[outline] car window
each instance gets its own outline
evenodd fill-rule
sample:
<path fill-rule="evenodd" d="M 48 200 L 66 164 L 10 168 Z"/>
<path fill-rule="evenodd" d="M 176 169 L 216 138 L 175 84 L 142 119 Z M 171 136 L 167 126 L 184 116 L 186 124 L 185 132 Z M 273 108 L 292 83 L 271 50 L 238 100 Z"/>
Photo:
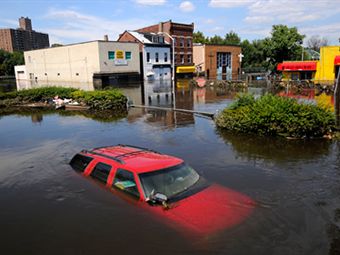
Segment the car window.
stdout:
<path fill-rule="evenodd" d="M 97 179 L 102 182 L 106 183 L 107 181 L 108 176 L 111 170 L 111 166 L 103 163 L 97 163 L 97 164 L 93 170 L 90 175 L 94 178 Z"/>
<path fill-rule="evenodd" d="M 133 173 L 127 170 L 122 169 L 118 169 L 115 176 L 112 186 L 121 190 L 125 192 L 134 196 L 139 197 L 139 193 L 138 190 L 134 177 Z"/>
<path fill-rule="evenodd" d="M 93 158 L 79 154 L 76 154 L 72 159 L 70 163 L 71 167 L 75 170 L 77 171 L 84 172 L 85 169 L 88 165 L 93 159 Z"/>

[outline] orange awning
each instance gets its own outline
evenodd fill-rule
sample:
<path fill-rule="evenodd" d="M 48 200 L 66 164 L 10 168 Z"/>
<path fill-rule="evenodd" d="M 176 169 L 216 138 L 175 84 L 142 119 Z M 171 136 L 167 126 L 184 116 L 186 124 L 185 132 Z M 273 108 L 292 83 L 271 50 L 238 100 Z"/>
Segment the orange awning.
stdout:
<path fill-rule="evenodd" d="M 318 62 L 312 61 L 301 61 L 299 62 L 285 62 L 278 64 L 277 69 L 279 71 L 316 71 L 317 63 Z"/>
<path fill-rule="evenodd" d="M 334 60 L 334 65 L 340 65 L 340 56 L 336 56 Z"/>

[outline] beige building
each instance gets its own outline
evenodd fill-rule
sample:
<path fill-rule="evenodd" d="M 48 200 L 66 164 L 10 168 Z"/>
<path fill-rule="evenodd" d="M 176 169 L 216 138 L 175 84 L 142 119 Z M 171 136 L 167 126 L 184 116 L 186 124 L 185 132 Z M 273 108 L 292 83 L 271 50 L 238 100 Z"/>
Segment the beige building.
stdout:
<path fill-rule="evenodd" d="M 93 41 L 45 49 L 29 51 L 24 52 L 25 62 L 25 76 L 20 69 L 20 75 L 16 72 L 17 79 L 23 77 L 32 82 L 40 85 L 55 86 L 55 85 L 62 86 L 76 87 L 90 90 L 94 88 L 101 88 L 107 85 L 115 85 L 121 82 L 140 81 L 140 61 L 139 48 L 137 43 L 109 41 Z"/>

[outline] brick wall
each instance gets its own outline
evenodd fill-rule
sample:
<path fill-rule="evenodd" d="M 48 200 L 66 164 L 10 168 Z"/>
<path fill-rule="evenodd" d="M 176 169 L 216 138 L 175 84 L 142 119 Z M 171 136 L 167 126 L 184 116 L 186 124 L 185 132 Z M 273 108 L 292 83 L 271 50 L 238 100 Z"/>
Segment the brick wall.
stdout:
<path fill-rule="evenodd" d="M 122 34 L 121 34 L 118 40 L 120 42 L 137 42 L 139 45 L 139 51 L 142 52 L 143 50 L 143 44 L 128 32 L 126 31 Z"/>
<path fill-rule="evenodd" d="M 217 45 L 206 45 L 205 48 L 205 71 L 209 70 L 209 75 L 212 79 L 216 78 L 217 74 L 217 52 L 229 52 L 231 53 L 232 63 L 232 79 L 237 81 L 238 77 L 238 73 L 240 66 L 239 58 L 238 56 L 241 52 L 241 47 L 237 46 Z"/>

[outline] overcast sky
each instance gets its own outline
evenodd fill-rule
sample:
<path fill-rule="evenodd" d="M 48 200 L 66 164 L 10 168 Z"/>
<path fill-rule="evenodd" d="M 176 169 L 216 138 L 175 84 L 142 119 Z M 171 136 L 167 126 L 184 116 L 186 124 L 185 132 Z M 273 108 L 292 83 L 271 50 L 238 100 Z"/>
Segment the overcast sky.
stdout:
<path fill-rule="evenodd" d="M 0 28 L 18 28 L 18 17 L 27 16 L 32 19 L 33 29 L 40 32 L 48 33 L 50 37 L 50 43 L 60 43 L 65 44 L 102 39 L 104 34 L 108 34 L 110 40 L 116 40 L 119 34 L 126 30 L 131 30 L 169 20 L 182 23 L 195 23 L 195 31 L 202 31 L 205 35 L 212 36 L 216 34 L 223 36 L 231 30 L 235 32 L 243 39 L 260 39 L 269 36 L 273 24 L 284 24 L 290 27 L 296 26 L 301 34 L 305 34 L 307 39 L 311 36 L 316 35 L 327 38 L 331 45 L 339 45 L 340 31 L 340 0 L 205 0 L 193 0 L 189 1 L 177 0 L 75 0 L 71 1 L 61 0 L 1 0 L 0 19 Z"/>

